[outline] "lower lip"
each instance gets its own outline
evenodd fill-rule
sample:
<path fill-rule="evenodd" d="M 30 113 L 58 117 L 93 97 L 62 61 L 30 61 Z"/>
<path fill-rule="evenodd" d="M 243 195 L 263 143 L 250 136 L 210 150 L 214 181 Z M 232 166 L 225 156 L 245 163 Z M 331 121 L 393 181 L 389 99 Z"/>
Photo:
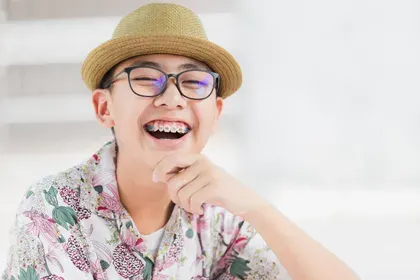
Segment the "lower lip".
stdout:
<path fill-rule="evenodd" d="M 156 146 L 160 148 L 167 149 L 173 149 L 180 148 L 187 139 L 187 138 L 191 132 L 178 139 L 159 139 L 152 136 L 146 131 L 144 129 L 144 131 L 146 134 L 148 139 L 150 139 L 154 144 Z"/>

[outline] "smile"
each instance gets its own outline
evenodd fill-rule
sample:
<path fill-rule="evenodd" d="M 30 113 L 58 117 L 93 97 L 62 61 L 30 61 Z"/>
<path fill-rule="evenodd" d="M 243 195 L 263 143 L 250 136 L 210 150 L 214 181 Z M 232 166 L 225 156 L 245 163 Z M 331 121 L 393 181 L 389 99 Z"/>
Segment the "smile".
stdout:
<path fill-rule="evenodd" d="M 183 137 L 188 134 L 191 130 L 190 126 L 184 122 L 174 121 L 166 121 L 156 120 L 148 123 L 144 126 L 145 130 L 153 137 L 157 139 L 179 139 Z"/>

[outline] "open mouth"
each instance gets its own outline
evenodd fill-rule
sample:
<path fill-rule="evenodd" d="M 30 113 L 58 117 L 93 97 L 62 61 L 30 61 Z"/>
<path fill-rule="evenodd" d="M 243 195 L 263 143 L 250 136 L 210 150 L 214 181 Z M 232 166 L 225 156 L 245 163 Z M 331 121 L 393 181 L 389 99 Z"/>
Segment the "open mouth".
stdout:
<path fill-rule="evenodd" d="M 181 138 L 188 134 L 191 130 L 190 126 L 183 122 L 162 121 L 158 120 L 159 121 L 152 121 L 146 124 L 144 127 L 147 133 L 148 133 L 153 137 L 157 139 L 167 139 L 172 140 Z"/>

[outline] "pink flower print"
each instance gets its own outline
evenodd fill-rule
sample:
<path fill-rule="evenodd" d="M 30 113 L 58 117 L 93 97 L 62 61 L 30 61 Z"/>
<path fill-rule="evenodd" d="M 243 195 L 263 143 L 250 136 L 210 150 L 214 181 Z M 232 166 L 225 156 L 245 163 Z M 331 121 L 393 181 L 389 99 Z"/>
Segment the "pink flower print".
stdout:
<path fill-rule="evenodd" d="M 120 235 L 120 239 L 122 243 L 127 245 L 129 247 L 128 248 L 137 250 L 138 252 L 145 253 L 147 249 L 145 243 L 143 239 L 138 237 L 137 236 L 130 228 L 122 227 Z"/>
<path fill-rule="evenodd" d="M 62 187 L 64 188 L 60 188 L 59 192 L 61 197 L 62 197 L 63 201 L 74 209 L 77 215 L 77 219 L 79 220 L 88 219 L 91 215 L 91 211 L 85 208 L 81 207 L 80 206 L 80 199 L 79 197 L 74 190 L 68 187 Z"/>
<path fill-rule="evenodd" d="M 196 268 L 200 266 L 200 262 L 203 262 L 204 259 L 204 255 L 201 254 L 197 256 L 196 259 L 191 266 L 190 270 L 191 272 L 195 270 Z M 194 279 L 196 278 L 191 278 Z M 197 275 L 196 277 L 198 277 Z"/>
<path fill-rule="evenodd" d="M 248 241 L 247 237 L 239 236 L 238 238 L 229 244 L 225 254 L 224 254 L 222 258 L 218 261 L 216 270 L 219 269 L 225 269 L 230 266 L 239 253 L 243 251 L 244 247 L 247 245 Z M 229 279 L 231 278 L 227 278 L 225 279 Z"/>
<path fill-rule="evenodd" d="M 134 233 L 129 228 L 124 227 L 121 229 L 120 236 L 121 242 L 129 246 L 129 248 L 131 248 L 135 247 L 137 239 L 137 238 Z"/>
<path fill-rule="evenodd" d="M 163 264 L 162 262 L 158 262 L 156 265 L 156 271 L 158 272 L 168 268 L 175 264 L 179 261 L 184 245 L 184 240 L 182 236 L 183 235 L 175 235 L 175 239 L 169 250 L 165 256 Z"/>
<path fill-rule="evenodd" d="M 155 274 L 153 277 L 154 280 L 167 280 L 171 278 L 167 275 L 159 274 Z"/>
<path fill-rule="evenodd" d="M 113 260 L 114 266 L 119 275 L 125 278 L 129 278 L 137 275 L 144 269 L 144 265 L 137 257 L 133 255 L 131 251 L 127 246 L 127 245 L 122 243 L 115 248 L 113 254 Z"/>
<path fill-rule="evenodd" d="M 62 265 L 59 260 L 59 255 L 55 252 L 54 248 L 50 247 L 49 247 L 45 254 L 45 257 L 48 261 L 56 266 L 58 266 L 61 272 L 63 273 L 64 271 L 64 269 Z"/>
<path fill-rule="evenodd" d="M 121 213 L 123 209 L 122 205 L 120 201 L 118 190 L 116 186 L 114 185 L 108 184 L 107 187 L 111 193 L 112 194 L 108 194 L 108 193 L 104 191 L 100 193 L 100 200 L 98 208 L 98 210 L 101 210 L 107 213 L 113 212 L 120 213 Z"/>
<path fill-rule="evenodd" d="M 79 204 L 80 199 L 74 190 L 68 187 L 63 187 L 59 189 L 59 193 L 62 198 L 64 202 L 73 208 L 77 207 Z"/>
<path fill-rule="evenodd" d="M 106 263 L 110 263 L 112 260 L 112 253 L 110 249 L 104 244 L 95 240 L 92 240 L 92 243 L 96 253 L 99 259 L 108 262 Z"/>
<path fill-rule="evenodd" d="M 207 280 L 210 278 L 208 278 L 201 276 L 195 276 L 190 279 L 191 280 Z"/>
<path fill-rule="evenodd" d="M 235 240 L 233 247 L 234 251 L 239 252 L 243 251 L 243 250 L 246 246 L 248 243 L 248 239 L 245 237 L 239 237 L 239 238 Z"/>
<path fill-rule="evenodd" d="M 109 185 L 113 185 L 116 183 L 115 170 L 116 169 L 110 168 L 102 168 L 96 172 L 92 179 L 92 182 L 93 186 L 97 186 L 99 185 L 104 186 Z"/>
<path fill-rule="evenodd" d="M 64 280 L 64 278 L 53 274 L 54 275 L 51 275 L 40 278 L 40 280 Z"/>
<path fill-rule="evenodd" d="M 101 260 L 98 260 L 93 263 L 92 264 L 92 273 L 95 280 L 106 280 L 109 278 L 107 278 L 105 273 L 102 268 L 100 261 Z"/>
<path fill-rule="evenodd" d="M 210 220 L 207 218 L 203 216 L 194 215 L 192 221 L 192 225 L 195 232 L 200 233 L 209 229 L 210 225 Z"/>
<path fill-rule="evenodd" d="M 33 210 L 29 211 L 25 211 L 23 214 L 31 220 L 32 222 L 26 225 L 26 233 L 30 235 L 37 236 L 41 236 L 45 238 L 48 242 L 50 244 L 54 246 L 58 246 L 58 237 L 54 225 L 55 221 L 50 218 L 44 214 Z"/>
<path fill-rule="evenodd" d="M 93 154 L 92 157 L 95 161 L 96 162 L 98 162 L 99 158 L 100 157 L 96 154 Z"/>
<path fill-rule="evenodd" d="M 84 253 L 84 251 L 81 245 L 82 244 L 79 244 L 74 236 L 72 236 L 68 239 L 68 243 L 65 246 L 65 250 L 67 253 L 69 257 L 75 266 L 82 271 L 87 272 L 89 272 L 90 265 L 89 261 L 87 257 Z"/>
<path fill-rule="evenodd" d="M 225 274 L 222 274 L 220 278 L 216 278 L 218 279 L 221 280 L 236 280 L 235 277 L 236 276 L 233 276 L 227 273 L 223 273 Z"/>
<path fill-rule="evenodd" d="M 138 238 L 137 240 L 134 248 L 138 251 L 144 254 L 147 250 L 147 248 L 143 239 L 142 238 Z"/>
<path fill-rule="evenodd" d="M 231 221 L 227 219 L 225 219 L 225 212 L 220 212 L 222 213 L 219 213 L 221 221 L 221 231 L 223 235 L 229 235 L 227 236 L 235 235 L 239 232 L 239 228 L 237 224 L 237 223 Z"/>

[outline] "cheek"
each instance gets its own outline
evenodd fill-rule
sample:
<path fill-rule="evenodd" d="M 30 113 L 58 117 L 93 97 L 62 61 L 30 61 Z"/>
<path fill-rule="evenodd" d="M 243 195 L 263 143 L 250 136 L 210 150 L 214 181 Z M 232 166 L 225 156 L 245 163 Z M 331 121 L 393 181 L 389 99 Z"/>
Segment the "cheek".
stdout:
<path fill-rule="evenodd" d="M 215 105 L 213 104 L 202 104 L 207 106 L 197 106 L 194 111 L 197 119 L 198 127 L 197 133 L 201 136 L 207 138 L 212 133 L 216 118 L 217 114 L 217 110 Z"/>
<path fill-rule="evenodd" d="M 119 100 L 115 103 L 114 112 L 114 116 L 116 127 L 121 131 L 132 131 L 138 129 L 138 122 L 140 117 L 144 112 L 149 105 L 151 101 L 140 98 L 128 98 L 125 100 Z"/>

